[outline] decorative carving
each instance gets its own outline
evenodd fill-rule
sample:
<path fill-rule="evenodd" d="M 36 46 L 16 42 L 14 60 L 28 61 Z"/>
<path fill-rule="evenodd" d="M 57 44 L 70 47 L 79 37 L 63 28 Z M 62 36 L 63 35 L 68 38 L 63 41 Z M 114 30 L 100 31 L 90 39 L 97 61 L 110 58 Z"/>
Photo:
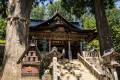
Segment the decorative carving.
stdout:
<path fill-rule="evenodd" d="M 59 52 L 58 53 L 57 47 L 53 47 L 51 51 L 50 50 L 49 54 L 46 55 L 52 58 L 51 59 L 54 57 L 57 57 L 59 60 L 63 55 L 63 54 Z"/>
<path fill-rule="evenodd" d="M 50 40 L 48 39 L 55 40 L 67 40 L 80 41 L 84 39 L 86 39 L 84 38 L 88 35 L 83 35 L 76 33 L 71 33 L 61 32 L 63 33 L 59 32 L 39 32 L 41 33 L 36 33 L 30 34 L 36 36 L 37 39 L 46 39 Z"/>

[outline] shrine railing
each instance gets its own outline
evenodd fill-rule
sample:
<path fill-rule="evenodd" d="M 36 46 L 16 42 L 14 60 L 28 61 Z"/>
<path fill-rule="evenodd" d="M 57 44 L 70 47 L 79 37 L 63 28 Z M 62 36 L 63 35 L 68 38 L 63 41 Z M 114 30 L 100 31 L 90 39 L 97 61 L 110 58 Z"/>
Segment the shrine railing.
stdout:
<path fill-rule="evenodd" d="M 84 51 L 83 50 L 82 55 L 84 58 L 89 58 L 93 57 L 96 58 L 101 57 L 99 52 L 95 51 Z"/>
<path fill-rule="evenodd" d="M 104 75 L 101 73 L 94 67 L 89 63 L 88 62 L 88 61 L 78 54 L 78 59 L 82 62 L 84 66 L 86 66 L 95 77 L 99 79 L 97 80 L 102 80 L 103 79 L 104 80 Z"/>

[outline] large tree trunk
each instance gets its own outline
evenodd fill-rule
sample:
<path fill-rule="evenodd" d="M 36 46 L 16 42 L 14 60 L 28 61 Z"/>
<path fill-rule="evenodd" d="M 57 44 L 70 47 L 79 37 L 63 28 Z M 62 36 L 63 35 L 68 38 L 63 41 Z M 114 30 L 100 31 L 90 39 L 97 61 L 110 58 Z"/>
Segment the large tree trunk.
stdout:
<path fill-rule="evenodd" d="M 109 26 L 108 25 L 107 19 L 105 14 L 105 10 L 103 2 L 103 0 L 94 0 L 95 15 L 96 19 L 97 28 L 99 35 L 100 49 L 101 55 L 103 55 L 104 51 L 112 48 L 113 47 L 112 44 L 112 34 Z"/>
<path fill-rule="evenodd" d="M 20 64 L 17 64 L 17 62 L 21 55 L 25 52 L 27 45 L 28 28 L 28 21 L 33 0 L 9 0 L 8 7 L 8 18 L 6 30 L 6 45 L 5 52 L 4 63 L 5 63 L 3 75 L 1 80 L 21 80 L 21 68 Z"/>

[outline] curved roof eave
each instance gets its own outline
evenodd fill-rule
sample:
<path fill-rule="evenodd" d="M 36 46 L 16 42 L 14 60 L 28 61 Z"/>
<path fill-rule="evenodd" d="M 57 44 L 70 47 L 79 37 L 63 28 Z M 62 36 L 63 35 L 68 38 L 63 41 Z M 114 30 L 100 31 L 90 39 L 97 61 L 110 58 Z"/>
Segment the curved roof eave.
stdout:
<path fill-rule="evenodd" d="M 36 31 L 39 27 L 40 29 L 40 26 L 49 25 L 50 21 L 51 23 L 53 19 L 54 20 L 55 17 L 59 17 L 60 18 L 66 23 L 71 26 L 69 26 L 69 27 L 74 30 L 78 32 L 84 32 L 82 33 L 86 32 L 91 33 L 95 32 L 95 30 L 82 30 L 78 27 L 77 27 L 71 23 L 69 22 L 58 13 L 57 13 L 54 15 L 49 19 L 40 23 L 37 25 L 33 27 L 30 26 L 30 29 L 35 29 Z"/>

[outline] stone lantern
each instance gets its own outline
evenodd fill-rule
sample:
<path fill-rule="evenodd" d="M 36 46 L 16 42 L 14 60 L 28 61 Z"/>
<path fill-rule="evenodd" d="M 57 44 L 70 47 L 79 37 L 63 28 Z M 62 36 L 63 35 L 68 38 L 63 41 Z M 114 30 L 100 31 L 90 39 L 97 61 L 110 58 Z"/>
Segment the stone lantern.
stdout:
<path fill-rule="evenodd" d="M 113 79 L 116 80 L 118 80 L 117 72 L 116 71 L 116 67 L 120 67 L 120 65 L 116 60 L 115 61 L 116 57 L 120 54 L 116 52 L 115 51 L 113 48 L 109 50 L 110 51 L 105 52 L 103 56 L 101 57 L 105 60 L 104 61 L 103 65 L 110 69 L 111 69 Z"/>
<path fill-rule="evenodd" d="M 28 47 L 27 51 L 24 53 L 22 55 L 18 61 L 18 65 L 20 62 L 21 66 L 21 75 L 26 77 L 27 76 L 33 76 L 38 77 L 40 72 L 40 67 L 39 67 L 41 59 L 41 58 L 38 51 L 37 52 L 37 47 L 35 43 L 36 42 L 31 42 Z"/>

